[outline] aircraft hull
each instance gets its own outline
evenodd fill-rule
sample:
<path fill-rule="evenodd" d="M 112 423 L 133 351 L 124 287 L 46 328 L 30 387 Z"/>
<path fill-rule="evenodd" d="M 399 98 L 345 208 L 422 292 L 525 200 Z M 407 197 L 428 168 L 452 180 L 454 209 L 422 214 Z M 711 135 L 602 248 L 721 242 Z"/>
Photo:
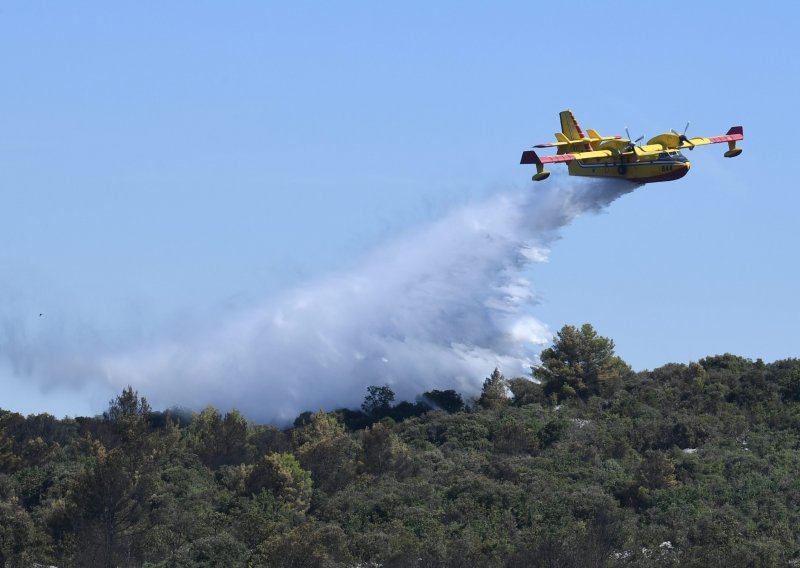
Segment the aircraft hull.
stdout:
<path fill-rule="evenodd" d="M 684 177 L 690 169 L 689 161 L 679 162 L 662 162 L 658 161 L 642 162 L 615 163 L 599 161 L 592 163 L 582 162 L 577 160 L 568 163 L 569 174 L 577 176 L 624 179 L 637 183 L 650 183 L 675 180 Z"/>

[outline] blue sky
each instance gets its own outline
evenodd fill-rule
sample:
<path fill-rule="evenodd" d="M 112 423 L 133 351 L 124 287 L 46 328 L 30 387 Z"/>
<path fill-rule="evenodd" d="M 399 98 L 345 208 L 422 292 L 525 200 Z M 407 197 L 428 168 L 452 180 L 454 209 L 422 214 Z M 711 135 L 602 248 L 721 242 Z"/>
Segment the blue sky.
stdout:
<path fill-rule="evenodd" d="M 522 149 L 551 139 L 561 110 L 571 108 L 582 125 L 609 134 L 655 135 L 691 120 L 690 136 L 723 134 L 735 123 L 745 126 L 744 154 L 735 160 L 724 159 L 718 145 L 691 152 L 692 171 L 680 181 L 646 186 L 616 202 L 603 214 L 582 217 L 564 230 L 547 263 L 532 267 L 529 276 L 541 303 L 532 312 L 553 329 L 587 321 L 616 342 L 618 353 L 638 370 L 723 352 L 771 360 L 799 355 L 798 183 L 793 175 L 792 137 L 797 133 L 798 66 L 795 42 L 798 8 L 788 2 L 758 11 L 749 3 L 665 5 L 661 3 L 442 3 L 96 2 L 5 2 L 0 9 L 0 192 L 0 303 L 29 329 L 48 325 L 113 343 L 124 336 L 149 337 L 154 322 L 179 317 L 198 318 L 227 306 L 237 307 L 347 267 L 381 241 L 439 217 L 453 205 L 504 187 L 530 187 L 531 170 L 518 164 Z M 108 396 L 88 387 L 47 387 L 0 369 L 0 408 L 78 414 L 100 411 Z"/>

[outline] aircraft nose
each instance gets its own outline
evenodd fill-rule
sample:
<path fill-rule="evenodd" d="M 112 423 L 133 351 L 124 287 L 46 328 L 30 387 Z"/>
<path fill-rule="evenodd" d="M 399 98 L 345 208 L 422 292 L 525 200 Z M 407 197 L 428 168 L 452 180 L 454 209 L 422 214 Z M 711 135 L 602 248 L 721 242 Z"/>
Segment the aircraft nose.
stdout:
<path fill-rule="evenodd" d="M 678 165 L 675 169 L 675 175 L 673 179 L 679 179 L 687 175 L 691 165 L 690 162 L 686 161 Z"/>

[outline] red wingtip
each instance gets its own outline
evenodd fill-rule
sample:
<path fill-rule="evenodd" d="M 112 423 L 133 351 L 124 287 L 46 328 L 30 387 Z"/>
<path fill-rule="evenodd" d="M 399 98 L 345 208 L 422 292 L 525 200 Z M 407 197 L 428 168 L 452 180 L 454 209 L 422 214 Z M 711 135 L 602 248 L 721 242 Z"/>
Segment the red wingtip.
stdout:
<path fill-rule="evenodd" d="M 743 127 L 741 126 L 734 126 L 727 131 L 727 135 L 741 135 L 743 138 Z"/>

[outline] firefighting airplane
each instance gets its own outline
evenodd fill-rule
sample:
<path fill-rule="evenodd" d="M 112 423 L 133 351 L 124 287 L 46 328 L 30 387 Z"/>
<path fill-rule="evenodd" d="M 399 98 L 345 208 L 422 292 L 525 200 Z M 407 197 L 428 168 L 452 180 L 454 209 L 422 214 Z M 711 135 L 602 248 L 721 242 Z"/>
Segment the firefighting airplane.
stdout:
<path fill-rule="evenodd" d="M 536 164 L 537 172 L 531 179 L 541 182 L 551 174 L 543 168 L 545 163 L 567 162 L 569 175 L 619 178 L 638 183 L 648 183 L 674 180 L 683 177 L 689 171 L 690 163 L 680 150 L 686 149 L 693 150 L 695 146 L 727 142 L 729 149 L 723 155 L 729 158 L 738 156 L 743 150 L 736 147 L 736 141 L 743 140 L 743 126 L 733 126 L 725 135 L 706 138 L 686 138 L 688 123 L 682 135 L 674 131 L 656 136 L 642 146 L 638 145 L 643 136 L 634 141 L 617 136 L 603 137 L 590 128 L 585 134 L 569 109 L 560 113 L 561 131 L 554 134 L 558 142 L 539 144 L 533 148 L 557 147 L 557 155 L 539 157 L 534 150 L 523 151 L 520 164 Z"/>

